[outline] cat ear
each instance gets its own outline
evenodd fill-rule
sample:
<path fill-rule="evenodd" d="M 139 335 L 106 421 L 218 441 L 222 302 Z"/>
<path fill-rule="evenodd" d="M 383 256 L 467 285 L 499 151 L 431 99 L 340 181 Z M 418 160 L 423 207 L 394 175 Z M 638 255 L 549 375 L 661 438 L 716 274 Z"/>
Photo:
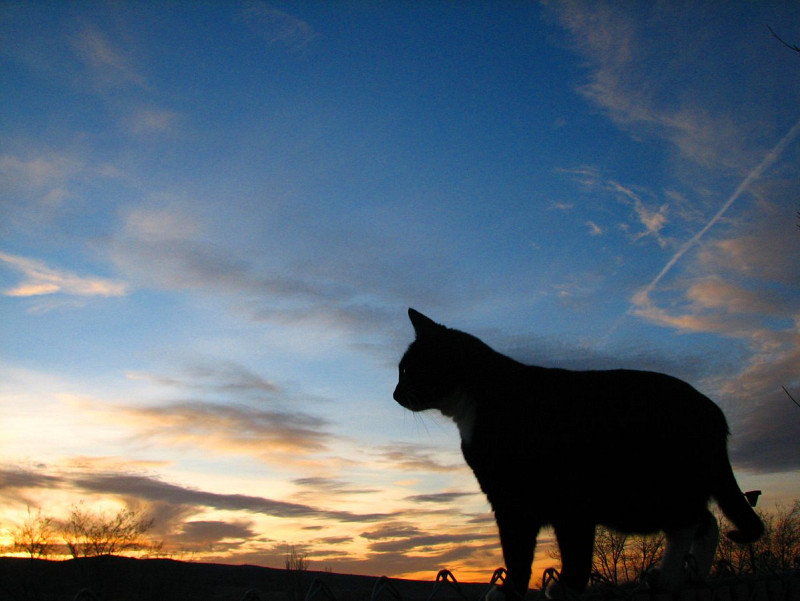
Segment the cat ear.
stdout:
<path fill-rule="evenodd" d="M 429 333 L 442 328 L 443 327 L 421 313 L 409 307 L 408 314 L 416 333 L 417 337 L 425 333 Z"/>

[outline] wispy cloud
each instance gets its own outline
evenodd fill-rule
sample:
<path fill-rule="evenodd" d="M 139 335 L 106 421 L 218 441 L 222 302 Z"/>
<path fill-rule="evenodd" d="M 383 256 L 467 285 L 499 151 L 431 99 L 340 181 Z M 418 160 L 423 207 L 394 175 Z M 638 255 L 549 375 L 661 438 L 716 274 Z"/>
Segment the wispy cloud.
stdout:
<path fill-rule="evenodd" d="M 84 211 L 82 195 L 86 185 L 96 188 L 124 178 L 122 170 L 109 163 L 106 157 L 95 160 L 71 150 L 54 150 L 47 148 L 31 151 L 18 149 L 0 155 L 0 207 L 6 228 L 14 226 L 18 232 L 28 232 L 32 235 L 47 237 L 66 221 L 74 218 L 76 210 Z M 9 147 L 26 146 L 12 139 L 7 142 Z"/>
<path fill-rule="evenodd" d="M 800 374 L 797 369 L 800 364 L 800 316 L 789 329 L 779 332 L 763 332 L 761 336 L 756 336 L 757 343 L 762 345 L 760 352 L 755 353 L 745 368 L 722 387 L 727 397 L 744 400 L 746 409 L 738 424 L 733 441 L 733 457 L 741 466 L 756 470 L 784 471 L 797 470 L 800 453 L 800 442 L 797 435 L 798 409 L 783 391 L 782 385 L 795 392 L 800 390 Z"/>
<path fill-rule="evenodd" d="M 32 297 L 59 293 L 86 297 L 93 296 L 111 297 L 124 296 L 127 292 L 128 287 L 125 283 L 105 278 L 90 276 L 80 276 L 70 271 L 51 268 L 44 261 L 0 252 L 0 260 L 8 266 L 23 275 L 24 280 L 20 283 L 3 291 L 3 295 L 18 297 Z"/>
<path fill-rule="evenodd" d="M 131 114 L 125 119 L 125 125 L 127 130 L 136 135 L 162 134 L 173 132 L 180 121 L 180 116 L 177 112 L 163 108 L 151 106 L 143 106 L 133 110 Z"/>
<path fill-rule="evenodd" d="M 100 96 L 105 102 L 109 113 L 116 119 L 119 129 L 136 138 L 175 133 L 182 115 L 174 110 L 160 105 L 156 89 L 148 79 L 148 75 L 138 59 L 137 36 L 125 31 L 124 19 L 114 23 L 118 29 L 107 23 L 102 26 L 88 20 L 81 20 L 76 31 L 68 40 L 76 58 L 74 71 L 80 79 L 79 84 L 82 88 Z M 124 97 L 117 93 L 124 89 L 127 93 Z"/>
<path fill-rule="evenodd" d="M 441 492 L 439 493 L 421 494 L 408 497 L 408 500 L 417 503 L 449 504 L 470 496 L 478 494 L 474 492 Z"/>
<path fill-rule="evenodd" d="M 11 186 L 17 188 L 34 189 L 51 188 L 60 184 L 80 166 L 76 161 L 70 157 L 51 153 L 28 158 L 24 158 L 11 154 L 0 155 L 0 181 L 6 186 Z"/>
<path fill-rule="evenodd" d="M 584 224 L 589 228 L 589 234 L 593 236 L 601 236 L 604 232 L 603 228 L 594 222 L 592 221 L 588 221 Z"/>
<path fill-rule="evenodd" d="M 460 534 L 423 534 L 416 536 L 373 542 L 369 544 L 370 551 L 377 553 L 399 554 L 430 553 L 442 546 L 450 547 L 457 546 L 462 547 L 462 551 L 467 550 L 461 546 L 468 542 L 495 540 L 497 535 L 475 532 Z"/>
<path fill-rule="evenodd" d="M 638 223 L 637 227 L 643 229 L 633 234 L 633 240 L 637 241 L 648 236 L 652 236 L 662 248 L 668 245 L 667 240 L 661 236 L 661 231 L 668 222 L 667 215 L 669 204 L 664 202 L 657 209 L 650 206 L 643 200 L 642 193 L 613 180 L 600 181 L 599 185 L 604 189 L 612 193 L 622 202 L 631 207 Z M 653 204 L 651 199 L 650 204 Z"/>
<path fill-rule="evenodd" d="M 304 477 L 293 480 L 294 484 L 298 486 L 302 489 L 299 494 L 302 497 L 307 496 L 311 497 L 330 496 L 344 496 L 368 494 L 379 492 L 377 488 L 371 488 L 355 485 L 349 482 L 337 479 L 324 477 Z"/>
<path fill-rule="evenodd" d="M 238 19 L 247 24 L 249 28 L 268 44 L 281 46 L 291 51 L 301 51 L 308 47 L 317 36 L 312 26 L 301 19 L 271 6 L 265 2 L 254 0 L 246 3 L 245 8 L 238 14 Z"/>
<path fill-rule="evenodd" d="M 785 291 L 775 288 L 773 295 L 765 295 L 762 290 L 749 289 L 738 283 L 726 279 L 719 275 L 715 274 L 697 280 L 690 283 L 686 291 L 686 297 L 693 304 L 697 311 L 714 310 L 722 312 L 729 316 L 737 315 L 757 315 L 763 317 L 785 317 L 792 308 L 793 299 L 789 298 Z"/>
<path fill-rule="evenodd" d="M 328 296 L 323 290 L 295 278 L 280 276 L 271 277 L 263 273 L 255 274 L 250 263 L 230 250 L 214 243 L 203 222 L 188 207 L 170 206 L 155 208 L 137 208 L 129 211 L 125 216 L 122 230 L 112 244 L 112 256 L 119 267 L 145 285 L 168 289 L 196 289 L 240 294 L 255 293 L 308 300 Z"/>
<path fill-rule="evenodd" d="M 587 61 L 588 71 L 587 81 L 578 89 L 593 103 L 602 108 L 611 119 L 621 127 L 630 129 L 638 137 L 643 135 L 654 136 L 669 141 L 681 157 L 704 166 L 738 168 L 752 158 L 751 149 L 742 144 L 742 120 L 733 118 L 727 111 L 719 110 L 719 104 L 726 100 L 727 83 L 723 74 L 708 70 L 709 64 L 702 58 L 707 45 L 714 42 L 699 39 L 694 29 L 684 27 L 681 11 L 662 5 L 650 5 L 648 18 L 639 10 L 615 3 L 597 2 L 592 4 L 554 3 L 548 5 L 565 28 L 573 34 L 573 49 Z M 680 97 L 675 95 L 674 74 L 688 69 L 696 74 L 696 86 L 682 84 Z M 715 11 L 711 5 L 696 10 Z"/>
<path fill-rule="evenodd" d="M 377 541 L 389 539 L 408 538 L 420 535 L 421 531 L 418 527 L 408 522 L 393 521 L 380 524 L 361 533 L 360 536 L 371 541 Z"/>
<path fill-rule="evenodd" d="M 441 455 L 422 445 L 403 443 L 394 443 L 376 449 L 378 456 L 385 461 L 394 469 L 405 471 L 438 472 L 451 472 L 455 469 L 464 469 L 463 462 L 443 463 L 437 459 Z"/>
<path fill-rule="evenodd" d="M 584 166 L 576 169 L 559 169 L 558 171 L 597 195 L 596 200 L 601 201 L 609 195 L 630 209 L 629 219 L 618 226 L 621 231 L 629 232 L 633 243 L 648 237 L 656 241 L 663 248 L 670 246 L 670 242 L 661 232 L 669 222 L 670 197 L 662 203 L 652 192 L 641 188 L 623 184 L 618 181 L 608 177 L 599 169 Z M 607 229 L 590 219 L 583 224 L 589 227 L 589 235 L 596 236 L 605 234 Z M 552 208 L 566 210 L 573 208 L 572 204 L 560 203 Z"/>
<path fill-rule="evenodd" d="M 589 187 L 595 187 L 602 179 L 602 174 L 601 170 L 594 166 L 588 165 L 581 165 L 583 166 L 568 168 L 564 167 L 555 169 L 556 173 L 563 174 L 583 185 Z M 572 208 L 572 203 L 559 203 L 553 208 L 562 209 Z M 557 206 L 559 205 L 567 205 L 565 206 Z"/>
<path fill-rule="evenodd" d="M 153 503 L 165 503 L 182 507 L 206 508 L 233 511 L 243 511 L 280 518 L 316 518 L 348 523 L 369 523 L 382 521 L 392 518 L 391 514 L 381 513 L 358 514 L 345 511 L 332 511 L 303 504 L 276 500 L 258 496 L 239 494 L 223 494 L 184 487 L 140 474 L 121 472 L 74 472 L 52 473 L 43 470 L 21 469 L 3 465 L 0 469 L 1 479 L 0 492 L 15 491 L 25 488 L 47 487 L 56 488 L 72 488 L 89 493 L 97 493 Z"/>
<path fill-rule="evenodd" d="M 8 502 L 28 505 L 30 501 L 27 491 L 39 489 L 48 489 L 62 485 L 62 480 L 59 476 L 43 472 L 39 470 L 25 469 L 14 466 L 0 466 L 0 496 Z"/>
<path fill-rule="evenodd" d="M 146 408 L 127 408 L 122 411 L 141 437 L 156 439 L 162 442 L 186 444 L 199 448 L 214 448 L 217 452 L 238 453 L 250 456 L 272 458 L 279 455 L 296 457 L 300 454 L 319 453 L 327 450 L 331 435 L 327 429 L 330 424 L 322 418 L 298 411 L 292 412 L 256 409 L 228 404 L 220 404 L 198 401 L 193 401 Z"/>
<path fill-rule="evenodd" d="M 147 81 L 135 64 L 129 53 L 124 51 L 108 34 L 92 23 L 85 22 L 72 39 L 72 43 L 79 57 L 89 68 L 92 74 L 94 83 L 101 88 L 113 88 L 131 86 L 142 89 L 148 89 Z"/>
<path fill-rule="evenodd" d="M 242 542 L 255 538 L 257 534 L 253 527 L 253 522 L 246 520 L 238 520 L 231 522 L 216 520 L 193 520 L 183 522 L 178 533 L 174 537 L 174 543 L 182 547 L 193 549 L 213 549 L 218 552 L 226 550 L 220 546 L 223 540 L 228 541 L 229 546 L 239 546 Z"/>
<path fill-rule="evenodd" d="M 329 451 L 329 445 L 338 439 L 331 431 L 331 423 L 326 419 L 301 411 L 294 411 L 271 408 L 257 408 L 237 403 L 238 397 L 234 394 L 217 402 L 199 399 L 165 402 L 148 406 L 113 404 L 90 398 L 63 394 L 58 396 L 72 414 L 81 414 L 84 423 L 112 425 L 128 443 L 146 441 L 152 445 L 173 447 L 179 445 L 188 449 L 210 451 L 221 454 L 244 456 L 262 461 L 290 465 L 306 462 L 308 458 Z"/>
<path fill-rule="evenodd" d="M 384 332 L 396 313 L 384 303 L 391 293 L 384 288 L 394 284 L 381 281 L 362 282 L 359 278 L 382 278 L 384 273 L 373 264 L 363 269 L 342 273 L 332 273 L 320 268 L 320 261 L 327 261 L 333 271 L 352 263 L 352 252 L 333 250 L 317 261 L 300 261 L 283 250 L 286 262 L 273 264 L 266 260 L 275 252 L 272 247 L 256 252 L 241 253 L 230 247 L 203 217 L 208 209 L 202 202 L 167 199 L 154 206 L 139 207 L 125 212 L 120 230 L 110 244 L 111 257 L 118 269 L 130 280 L 142 287 L 169 290 L 190 290 L 227 299 L 232 310 L 243 313 L 257 321 L 269 321 L 292 326 L 302 325 L 327 333 L 358 331 Z M 337 251 L 343 254 L 342 260 L 337 260 Z M 260 263 L 259 254 L 267 258 Z"/>
<path fill-rule="evenodd" d="M 64 403 L 80 414 L 100 424 L 124 424 L 124 436 L 130 441 L 146 440 L 151 444 L 172 446 L 177 445 L 192 449 L 213 450 L 218 453 L 241 455 L 267 462 L 276 461 L 287 465 L 307 461 L 309 456 L 327 453 L 338 438 L 332 431 L 334 424 L 327 419 L 299 409 L 320 402 L 318 398 L 296 391 L 291 391 L 234 361 L 204 359 L 186 362 L 168 373 L 129 372 L 125 375 L 133 383 L 144 385 L 143 395 L 160 399 L 146 403 L 128 402 L 110 403 L 86 396 L 60 395 Z"/>
<path fill-rule="evenodd" d="M 222 393 L 251 393 L 259 395 L 271 395 L 280 392 L 280 387 L 273 382 L 255 373 L 239 363 L 224 360 L 212 362 L 208 360 L 195 362 L 186 365 L 176 373 L 168 375 L 161 375 L 142 372 L 128 372 L 127 377 L 133 380 L 148 381 L 159 385 L 190 390 L 198 390 L 211 391 Z"/>

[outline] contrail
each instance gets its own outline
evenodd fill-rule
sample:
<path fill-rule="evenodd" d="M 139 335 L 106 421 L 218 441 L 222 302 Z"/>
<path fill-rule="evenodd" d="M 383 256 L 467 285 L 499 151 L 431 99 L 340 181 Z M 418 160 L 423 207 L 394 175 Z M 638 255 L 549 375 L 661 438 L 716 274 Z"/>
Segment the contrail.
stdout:
<path fill-rule="evenodd" d="M 799 119 L 788 132 L 767 154 L 758 166 L 753 169 L 738 186 L 733 193 L 706 225 L 684 244 L 680 248 L 670 259 L 654 279 L 645 287 L 634 295 L 634 305 L 640 306 L 648 302 L 650 293 L 677 262 L 692 246 L 696 244 L 709 229 L 714 226 L 730 207 L 754 181 L 758 179 L 780 156 L 788 145 L 795 139 L 800 131 L 800 120 Z"/>
<path fill-rule="evenodd" d="M 646 286 L 634 294 L 631 309 L 645 306 L 650 304 L 649 295 L 663 278 L 689 249 L 699 241 L 702 237 L 725 213 L 730 207 L 755 180 L 778 159 L 785 149 L 797 136 L 800 131 L 800 119 L 794 125 L 766 155 L 759 165 L 754 168 L 737 187 L 733 193 L 706 225 L 689 240 L 681 246 L 677 252 L 673 255 L 654 279 Z M 619 317 L 603 338 L 607 341 L 630 313 L 630 310 Z"/>

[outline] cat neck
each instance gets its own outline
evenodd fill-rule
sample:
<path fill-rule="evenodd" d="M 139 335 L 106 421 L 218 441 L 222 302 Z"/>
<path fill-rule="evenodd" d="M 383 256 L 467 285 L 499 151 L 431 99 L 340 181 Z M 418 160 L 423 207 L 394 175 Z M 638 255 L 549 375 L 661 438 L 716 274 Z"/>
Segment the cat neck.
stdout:
<path fill-rule="evenodd" d="M 451 418 L 457 425 L 462 441 L 467 444 L 471 442 L 476 420 L 477 406 L 476 400 L 466 391 L 462 388 L 459 388 L 447 399 L 440 409 L 443 415 Z"/>

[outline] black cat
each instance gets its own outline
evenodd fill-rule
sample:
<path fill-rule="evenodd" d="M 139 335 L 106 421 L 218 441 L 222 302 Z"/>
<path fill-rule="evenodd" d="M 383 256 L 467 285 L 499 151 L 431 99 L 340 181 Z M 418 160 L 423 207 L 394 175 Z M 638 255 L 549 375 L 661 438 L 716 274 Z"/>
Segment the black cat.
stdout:
<path fill-rule="evenodd" d="M 590 574 L 595 526 L 601 524 L 625 533 L 666 532 L 667 547 L 654 583 L 660 588 L 673 589 L 682 582 L 686 554 L 693 553 L 701 576 L 710 570 L 718 539 L 717 522 L 706 506 L 712 497 L 738 529 L 726 534 L 736 542 L 752 542 L 761 536 L 764 527 L 737 485 L 727 454 L 728 426 L 720 408 L 685 382 L 663 374 L 633 370 L 577 371 L 527 366 L 495 351 L 474 336 L 440 325 L 412 309 L 408 311 L 417 336 L 401 360 L 394 400 L 414 412 L 435 408 L 454 420 L 460 431 L 462 452 L 494 510 L 508 575 L 502 589 L 507 598 L 521 598 L 528 589 L 537 534 L 545 524 L 554 528 L 562 559 L 561 585 L 574 592 L 584 591 Z"/>

